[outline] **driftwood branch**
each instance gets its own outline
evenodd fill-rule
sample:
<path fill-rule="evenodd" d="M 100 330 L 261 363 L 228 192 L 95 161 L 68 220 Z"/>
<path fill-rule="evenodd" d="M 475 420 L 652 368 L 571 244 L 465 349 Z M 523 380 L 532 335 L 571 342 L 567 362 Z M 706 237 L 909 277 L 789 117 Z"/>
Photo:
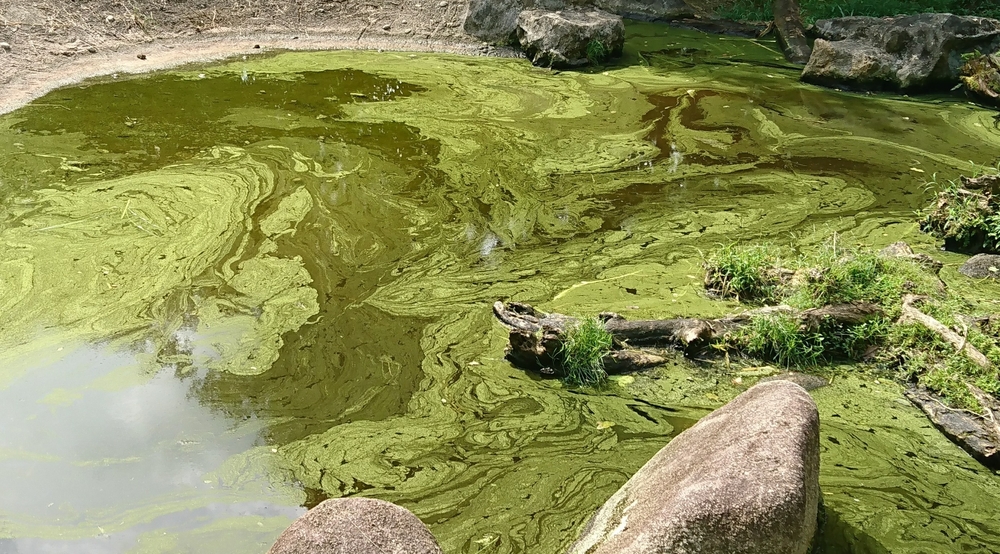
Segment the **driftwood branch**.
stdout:
<path fill-rule="evenodd" d="M 963 352 L 972 362 L 984 369 L 991 369 L 992 364 L 984 355 L 963 337 L 934 318 L 918 310 L 914 304 L 924 298 L 914 295 L 907 295 L 903 297 L 902 312 L 898 323 L 917 323 L 938 335 L 944 340 L 955 347 L 957 351 Z"/>
<path fill-rule="evenodd" d="M 779 44 L 786 58 L 790 62 L 798 64 L 806 64 L 809 60 L 811 51 L 802 22 L 798 0 L 773 0 L 773 9 L 774 23 Z"/>
<path fill-rule="evenodd" d="M 616 347 L 605 360 L 605 370 L 609 373 L 622 373 L 657 365 L 665 361 L 663 357 L 627 348 L 639 346 L 666 346 L 677 347 L 687 351 L 696 351 L 722 341 L 729 335 L 747 324 L 757 315 L 782 314 L 797 318 L 804 329 L 815 329 L 825 322 L 831 321 L 847 325 L 855 325 L 869 320 L 883 313 L 877 305 L 865 303 L 826 306 L 807 310 L 797 310 L 788 306 L 767 307 L 718 319 L 681 318 L 658 320 L 627 320 L 616 314 L 602 314 L 605 328 L 614 338 Z M 563 334 L 578 323 L 578 319 L 558 313 L 544 313 L 527 304 L 495 302 L 493 310 L 498 320 L 510 329 L 510 344 L 506 355 L 516 366 L 555 375 Z"/>

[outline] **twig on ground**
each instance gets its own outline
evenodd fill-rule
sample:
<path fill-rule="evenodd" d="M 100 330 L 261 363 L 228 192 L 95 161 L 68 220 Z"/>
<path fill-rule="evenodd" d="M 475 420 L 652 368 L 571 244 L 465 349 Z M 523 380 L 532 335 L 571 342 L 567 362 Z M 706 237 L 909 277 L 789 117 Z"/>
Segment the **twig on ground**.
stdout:
<path fill-rule="evenodd" d="M 963 352 L 972 362 L 984 369 L 991 369 L 992 365 L 989 359 L 965 339 L 934 318 L 922 312 L 913 305 L 924 297 L 914 295 L 907 295 L 903 297 L 902 312 L 898 322 L 903 323 L 911 322 L 919 324 L 938 335 L 947 342 L 955 347 L 957 351 Z"/>
<path fill-rule="evenodd" d="M 976 399 L 985 411 L 987 417 L 993 425 L 993 430 L 996 438 L 1000 439 L 1000 422 L 998 422 L 993 412 L 1000 409 L 996 400 L 986 392 L 971 384 L 965 383 L 967 388 Z"/>

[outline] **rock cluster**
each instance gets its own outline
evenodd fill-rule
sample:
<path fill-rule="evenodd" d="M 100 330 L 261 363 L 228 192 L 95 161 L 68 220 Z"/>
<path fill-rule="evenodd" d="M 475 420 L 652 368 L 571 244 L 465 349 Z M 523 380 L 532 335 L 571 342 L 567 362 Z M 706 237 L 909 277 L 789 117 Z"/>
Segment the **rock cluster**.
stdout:
<path fill-rule="evenodd" d="M 979 52 L 994 52 L 1000 48 L 1000 21 L 987 18 L 958 16 L 950 14 L 921 14 L 890 18 L 848 17 L 818 21 L 810 31 L 815 38 L 812 55 L 802 74 L 802 80 L 818 84 L 860 90 L 888 90 L 901 92 L 950 89 L 959 83 L 959 74 L 964 62 L 963 55 Z"/>
<path fill-rule="evenodd" d="M 463 28 L 467 33 L 488 42 L 499 43 L 510 43 L 514 41 L 519 13 L 525 10 L 564 11 L 586 11 L 598 10 L 633 19 L 652 20 L 670 20 L 693 16 L 693 9 L 683 0 L 492 0 L 469 0 Z"/>

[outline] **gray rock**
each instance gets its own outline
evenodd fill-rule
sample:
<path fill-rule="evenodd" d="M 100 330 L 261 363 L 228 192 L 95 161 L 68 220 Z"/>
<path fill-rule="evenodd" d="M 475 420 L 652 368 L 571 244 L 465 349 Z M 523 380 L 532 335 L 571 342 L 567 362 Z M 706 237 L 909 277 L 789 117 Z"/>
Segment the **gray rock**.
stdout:
<path fill-rule="evenodd" d="M 816 39 L 811 57 L 802 74 L 802 80 L 824 85 L 866 90 L 918 91 L 950 89 L 959 83 L 959 71 L 963 64 L 962 55 L 975 51 L 992 52 L 1000 47 L 1000 21 L 987 18 L 958 16 L 950 14 L 920 14 L 890 18 L 849 17 L 817 21 L 811 32 Z"/>
<path fill-rule="evenodd" d="M 624 23 L 620 16 L 597 10 L 585 11 L 568 10 L 556 12 L 537 10 L 526 10 L 520 13 L 517 20 L 517 36 L 521 46 L 533 64 L 550 67 L 572 67 L 585 65 L 590 62 L 604 60 L 591 60 L 592 53 L 588 51 L 591 45 L 598 45 L 603 56 L 608 58 L 621 55 L 624 42 Z"/>
<path fill-rule="evenodd" d="M 787 381 L 774 381 L 754 386 L 673 439 L 604 504 L 569 551 L 574 554 L 643 554 L 666 553 L 732 554 L 806 554 L 816 529 L 819 500 L 819 418 L 815 403 L 804 389 Z"/>
<path fill-rule="evenodd" d="M 1000 278 L 1000 255 L 986 254 L 977 254 L 969 259 L 960 267 L 958 271 L 967 277 L 980 279 L 987 278 Z"/>
<path fill-rule="evenodd" d="M 0 51 L 6 52 L 10 52 L 12 48 L 10 44 L 6 42 L 0 42 Z"/>
<path fill-rule="evenodd" d="M 885 257 L 908 260 L 936 274 L 943 268 L 943 263 L 926 254 L 916 254 L 906 242 L 898 241 L 887 246 L 880 251 L 880 254 Z"/>
<path fill-rule="evenodd" d="M 463 27 L 466 33 L 485 41 L 504 45 L 515 42 L 518 15 L 524 8 L 522 0 L 470 0 Z"/>
<path fill-rule="evenodd" d="M 327 499 L 299 518 L 280 535 L 268 554 L 374 554 L 388 552 L 399 554 L 442 554 L 435 539 L 419 519 L 407 510 L 391 503 L 367 498 Z"/>
<path fill-rule="evenodd" d="M 586 11 L 595 8 L 628 18 L 647 20 L 671 20 L 693 17 L 693 9 L 683 0 L 469 0 L 463 27 L 466 33 L 485 41 L 505 45 L 516 41 L 517 16 L 524 10 L 536 9 L 554 11 L 570 9 Z"/>

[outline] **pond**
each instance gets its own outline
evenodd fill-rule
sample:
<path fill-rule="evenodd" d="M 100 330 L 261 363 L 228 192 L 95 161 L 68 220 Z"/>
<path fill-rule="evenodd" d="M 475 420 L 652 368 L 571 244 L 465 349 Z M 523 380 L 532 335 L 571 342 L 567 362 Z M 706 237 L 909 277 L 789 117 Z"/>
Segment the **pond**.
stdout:
<path fill-rule="evenodd" d="M 575 389 L 516 370 L 503 360 L 506 334 L 489 309 L 496 299 L 515 299 L 565 313 L 590 314 L 609 309 L 633 318 L 724 314 L 736 305 L 707 300 L 701 290 L 702 253 L 731 241 L 768 241 L 801 249 L 817 248 L 835 234 L 845 243 L 881 246 L 902 239 L 929 253 L 935 244 L 918 232 L 913 214 L 927 199 L 926 185 L 998 161 L 1000 133 L 994 113 L 955 99 L 854 95 L 800 84 L 773 44 L 633 23 L 623 63 L 598 71 L 551 73 L 518 60 L 371 52 L 282 53 L 136 77 L 114 76 L 55 91 L 0 120 L 0 533 L 0 552 L 263 552 L 294 518 L 325 498 L 360 494 L 400 503 L 426 521 L 446 552 L 559 553 L 569 545 L 593 511 L 673 436 L 744 388 L 711 367 L 681 360 L 649 373 L 616 379 L 606 390 Z M 936 432 L 890 382 L 850 376 L 849 369 L 829 387 L 814 392 L 823 420 L 821 485 L 829 515 L 826 551 L 878 553 L 1000 551 L 1000 480 Z M 957 256 L 934 253 L 946 262 L 945 279 L 957 281 Z M 991 285 L 976 285 L 982 298 L 997 296 Z"/>

